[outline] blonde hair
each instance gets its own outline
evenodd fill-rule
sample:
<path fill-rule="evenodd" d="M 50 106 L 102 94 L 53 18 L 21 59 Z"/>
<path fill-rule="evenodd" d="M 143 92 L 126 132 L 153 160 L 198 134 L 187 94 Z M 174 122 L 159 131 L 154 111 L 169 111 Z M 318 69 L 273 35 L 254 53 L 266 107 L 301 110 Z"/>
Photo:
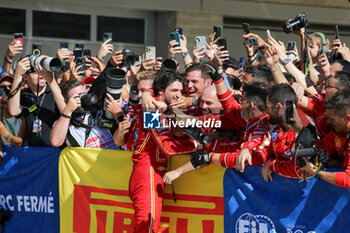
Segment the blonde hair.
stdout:
<path fill-rule="evenodd" d="M 323 39 L 320 32 L 316 32 L 314 33 L 309 36 L 310 38 L 310 40 L 308 40 L 308 45 L 312 43 L 312 44 L 314 43 L 319 47 L 317 48 L 321 48 L 321 44 Z M 325 41 L 323 42 L 324 44 L 325 47 L 326 45 L 325 52 L 330 46 L 330 42 L 328 38 L 324 36 L 323 32 L 322 34 L 324 37 Z"/>
<path fill-rule="evenodd" d="M 158 71 L 142 71 L 136 74 L 138 75 L 136 77 L 138 81 L 143 80 L 154 80 L 158 73 Z"/>

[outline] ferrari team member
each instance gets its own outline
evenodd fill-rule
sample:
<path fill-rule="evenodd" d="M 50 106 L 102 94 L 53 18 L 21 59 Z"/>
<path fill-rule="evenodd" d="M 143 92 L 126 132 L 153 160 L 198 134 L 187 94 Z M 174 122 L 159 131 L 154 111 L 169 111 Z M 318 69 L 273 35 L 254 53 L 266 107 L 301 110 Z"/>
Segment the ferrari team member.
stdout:
<path fill-rule="evenodd" d="M 325 102 L 325 106 L 328 119 L 334 130 L 338 135 L 342 135 L 346 138 L 341 144 L 340 148 L 342 148 L 341 154 L 343 161 L 341 168 L 345 168 L 345 171 L 336 172 L 322 171 L 318 172 L 318 177 L 330 183 L 340 187 L 346 188 L 350 188 L 350 142 L 349 144 L 350 136 L 350 89 L 345 89 L 336 93 L 328 98 Z M 308 162 L 305 166 L 300 169 L 308 175 L 311 176 L 315 175 L 316 171 L 315 167 L 312 163 Z"/>
<path fill-rule="evenodd" d="M 132 173 L 130 177 L 129 186 L 129 195 L 133 203 L 135 214 L 135 227 L 134 232 L 158 232 L 162 207 L 162 203 L 164 191 L 164 185 L 162 178 L 167 169 L 167 156 L 186 154 L 192 153 L 196 151 L 198 145 L 195 141 L 191 140 L 187 137 L 179 137 L 173 136 L 172 132 L 167 128 L 159 129 L 145 129 L 143 123 L 144 120 L 142 110 L 138 114 L 136 122 L 138 134 L 135 144 L 135 148 L 133 152 L 132 160 L 134 164 Z M 155 79 L 153 83 L 153 91 L 158 100 L 164 104 L 169 105 L 179 100 L 183 89 L 183 81 L 181 76 L 174 72 L 168 71 L 162 71 Z"/>

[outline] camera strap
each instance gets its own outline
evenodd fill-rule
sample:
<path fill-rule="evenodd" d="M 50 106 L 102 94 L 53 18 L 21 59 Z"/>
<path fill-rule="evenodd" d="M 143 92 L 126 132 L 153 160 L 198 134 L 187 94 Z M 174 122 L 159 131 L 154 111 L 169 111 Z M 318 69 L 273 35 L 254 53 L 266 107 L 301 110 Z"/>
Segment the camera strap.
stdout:
<path fill-rule="evenodd" d="M 22 86 L 22 82 L 20 82 L 16 88 L 17 89 L 15 89 L 11 92 L 9 93 L 8 98 L 9 100 L 11 98 L 18 93 L 18 92 Z"/>

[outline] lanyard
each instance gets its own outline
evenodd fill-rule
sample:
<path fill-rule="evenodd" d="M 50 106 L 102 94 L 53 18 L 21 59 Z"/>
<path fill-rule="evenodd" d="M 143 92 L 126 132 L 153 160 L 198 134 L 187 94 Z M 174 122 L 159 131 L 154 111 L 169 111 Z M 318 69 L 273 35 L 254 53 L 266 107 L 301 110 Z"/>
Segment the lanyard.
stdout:
<path fill-rule="evenodd" d="M 36 113 L 37 117 L 40 111 L 40 107 L 41 108 L 43 102 L 46 95 L 46 93 L 44 93 L 42 99 L 40 103 L 39 108 L 37 108 L 37 115 Z M 33 106 L 36 105 L 38 98 L 38 96 L 35 102 L 33 97 L 32 96 Z"/>
<path fill-rule="evenodd" d="M 15 131 L 11 124 L 6 120 L 8 119 L 3 118 L 5 123 L 7 124 L 10 129 L 10 130 L 13 136 L 14 135 L 15 137 Z M 17 125 L 17 118 L 15 118 L 15 125 Z"/>

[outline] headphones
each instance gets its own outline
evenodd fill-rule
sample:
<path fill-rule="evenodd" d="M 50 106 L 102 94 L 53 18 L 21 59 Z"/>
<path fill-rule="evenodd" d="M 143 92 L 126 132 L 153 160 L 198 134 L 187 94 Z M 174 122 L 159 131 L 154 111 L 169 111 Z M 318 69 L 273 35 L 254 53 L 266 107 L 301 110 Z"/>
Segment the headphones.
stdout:
<path fill-rule="evenodd" d="M 327 43 L 325 35 L 321 32 L 316 32 L 312 33 L 315 34 L 321 37 L 321 38 L 323 45 L 324 51 L 328 51 L 328 47 L 326 45 Z"/>

